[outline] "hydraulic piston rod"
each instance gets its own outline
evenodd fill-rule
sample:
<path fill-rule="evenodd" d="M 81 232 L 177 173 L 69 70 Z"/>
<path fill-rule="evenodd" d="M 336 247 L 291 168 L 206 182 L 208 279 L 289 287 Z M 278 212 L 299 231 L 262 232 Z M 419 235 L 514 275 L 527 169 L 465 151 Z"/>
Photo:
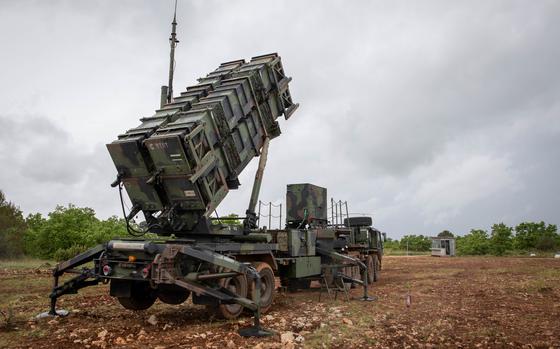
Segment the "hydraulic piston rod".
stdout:
<path fill-rule="evenodd" d="M 256 217 L 255 209 L 257 204 L 265 168 L 266 167 L 267 157 L 270 139 L 269 137 L 266 137 L 264 141 L 255 178 L 253 185 L 252 190 L 249 206 L 246 212 L 246 217 L 244 221 L 244 230 L 248 232 L 252 229 L 257 227 L 257 221 L 258 217 Z"/>

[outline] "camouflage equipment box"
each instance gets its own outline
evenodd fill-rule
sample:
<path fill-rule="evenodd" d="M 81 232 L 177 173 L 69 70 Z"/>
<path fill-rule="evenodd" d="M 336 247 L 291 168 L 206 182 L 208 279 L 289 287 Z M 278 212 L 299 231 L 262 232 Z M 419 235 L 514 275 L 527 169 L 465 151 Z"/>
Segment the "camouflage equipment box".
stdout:
<path fill-rule="evenodd" d="M 156 233 L 179 233 L 191 230 L 202 231 L 195 229 L 198 224 L 206 221 L 202 218 L 211 214 L 231 189 L 236 189 L 239 185 L 238 176 L 252 159 L 260 154 L 265 138 L 275 138 L 281 133 L 276 119 L 283 114 L 287 120 L 297 107 L 291 100 L 288 84 L 291 79 L 285 76 L 280 58 L 276 53 L 252 58 L 250 62 L 240 60 L 224 63 L 204 78 L 199 79 L 199 84 L 189 87 L 178 97 L 155 112 L 153 116 L 141 119 L 141 125 L 128 131 L 107 146 L 118 172 L 118 181 L 122 181 L 136 212 L 143 211 L 149 226 L 153 227 Z"/>
<path fill-rule="evenodd" d="M 316 253 L 315 246 L 316 248 L 317 233 L 316 231 L 306 230 L 289 229 L 281 231 L 275 231 L 273 235 L 275 236 L 276 243 L 278 243 L 278 250 L 291 257 L 310 256 L 314 256 Z"/>
<path fill-rule="evenodd" d="M 287 215 L 287 224 L 291 227 L 302 227 L 306 224 L 311 224 L 319 226 L 327 224 L 327 189 L 308 183 L 302 184 L 291 184 L 287 185 L 286 205 Z"/>

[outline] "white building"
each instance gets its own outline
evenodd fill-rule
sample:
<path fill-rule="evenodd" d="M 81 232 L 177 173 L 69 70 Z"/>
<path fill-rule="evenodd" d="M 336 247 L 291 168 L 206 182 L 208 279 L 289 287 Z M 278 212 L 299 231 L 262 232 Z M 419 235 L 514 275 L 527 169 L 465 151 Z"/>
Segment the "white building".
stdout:
<path fill-rule="evenodd" d="M 432 241 L 431 256 L 438 256 L 442 257 L 449 256 L 455 256 L 455 238 L 451 237 L 431 237 Z"/>

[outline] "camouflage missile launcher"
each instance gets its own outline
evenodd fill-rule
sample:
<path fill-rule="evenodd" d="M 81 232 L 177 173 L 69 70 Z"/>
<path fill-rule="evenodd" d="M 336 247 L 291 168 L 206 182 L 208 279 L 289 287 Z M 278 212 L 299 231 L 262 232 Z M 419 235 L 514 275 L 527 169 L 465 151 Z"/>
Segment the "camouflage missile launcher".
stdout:
<path fill-rule="evenodd" d="M 276 53 L 252 58 L 250 62 L 240 60 L 224 63 L 199 81 L 197 85 L 189 87 L 170 103 L 157 110 L 153 116 L 141 119 L 142 124 L 119 136 L 117 140 L 107 145 L 118 172 L 117 182 L 122 182 L 133 205 L 132 214 L 143 212 L 151 231 L 163 235 L 175 234 L 179 236 L 191 233 L 209 233 L 205 218 L 212 213 L 230 190 L 238 188 L 239 184 L 238 176 L 252 159 L 260 154 L 265 138 L 273 139 L 281 134 L 277 119 L 281 115 L 288 119 L 298 106 L 291 101 L 288 84 L 291 79 L 285 76 L 280 58 Z"/>
<path fill-rule="evenodd" d="M 193 303 L 205 305 L 209 311 L 223 318 L 233 319 L 241 315 L 244 309 L 253 310 L 255 327 L 239 330 L 242 336 L 260 336 L 271 335 L 260 327 L 259 316 L 272 308 L 277 276 L 289 289 L 308 288 L 314 280 L 328 291 L 342 289 L 348 297 L 346 285 L 362 285 L 364 300 L 371 300 L 367 294 L 374 267 L 368 259 L 381 258 L 382 246 L 372 240 L 376 232 L 371 226 L 371 222 L 349 218 L 342 226 L 342 212 L 334 222 L 328 220 L 327 189 L 310 184 L 291 184 L 286 188 L 287 213 L 286 228 L 279 230 L 258 229 L 255 209 L 265 168 L 270 140 L 281 135 L 277 119 L 282 114 L 287 120 L 299 106 L 292 101 L 288 85 L 291 79 L 286 76 L 279 55 L 273 54 L 254 57 L 248 62 L 241 60 L 226 62 L 174 98 L 172 91 L 176 22 L 174 18 L 170 40 L 171 48 L 169 86 L 162 87 L 161 105 L 154 115 L 141 119 L 140 125 L 127 131 L 106 147 L 117 169 L 117 177 L 112 186 L 118 186 L 128 231 L 132 235 L 149 232 L 158 234 L 157 240 L 120 238 L 97 246 L 67 261 L 58 264 L 53 270 L 54 284 L 51 294 L 51 315 L 57 315 L 56 301 L 61 296 L 101 282 L 110 284 L 110 295 L 116 297 L 124 308 L 137 311 L 147 309 L 158 300 L 170 304 L 179 304 L 191 298 Z M 220 224 L 211 224 L 209 216 L 231 190 L 240 186 L 238 177 L 254 157 L 260 158 L 242 230 Z M 147 229 L 140 230 L 128 222 L 139 213 L 144 213 Z M 132 209 L 127 215 L 124 211 L 123 187 L 132 202 Z M 59 286 L 59 278 L 66 273 L 78 274 Z M 76 268 L 93 261 L 93 267 Z"/>

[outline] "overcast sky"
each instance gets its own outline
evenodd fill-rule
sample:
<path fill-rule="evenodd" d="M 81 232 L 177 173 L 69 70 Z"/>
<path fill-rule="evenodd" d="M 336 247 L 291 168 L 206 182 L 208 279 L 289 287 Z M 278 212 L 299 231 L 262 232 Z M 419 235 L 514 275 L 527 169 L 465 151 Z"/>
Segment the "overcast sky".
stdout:
<path fill-rule="evenodd" d="M 175 88 L 177 93 L 224 62 L 277 51 L 281 55 L 286 73 L 292 77 L 291 92 L 300 109 L 282 125 L 283 135 L 272 141 L 260 199 L 277 203 L 284 201 L 286 183 L 308 182 L 327 187 L 329 195 L 349 202 L 350 212 L 373 214 L 376 226 L 395 239 L 407 233 L 434 235 L 445 228 L 460 234 L 501 221 L 513 225 L 528 219 L 560 224 L 560 1 L 551 1 L 229 1 L 179 1 Z M 92 207 L 101 218 L 120 214 L 118 192 L 108 186 L 117 174 L 104 146 L 158 107 L 160 86 L 166 82 L 172 1 L 0 1 L 0 189 L 26 213 L 51 211 L 58 203 Z M 217 211 L 221 214 L 245 212 L 257 160 L 253 160 L 241 177 L 242 188 L 231 192 Z"/>

